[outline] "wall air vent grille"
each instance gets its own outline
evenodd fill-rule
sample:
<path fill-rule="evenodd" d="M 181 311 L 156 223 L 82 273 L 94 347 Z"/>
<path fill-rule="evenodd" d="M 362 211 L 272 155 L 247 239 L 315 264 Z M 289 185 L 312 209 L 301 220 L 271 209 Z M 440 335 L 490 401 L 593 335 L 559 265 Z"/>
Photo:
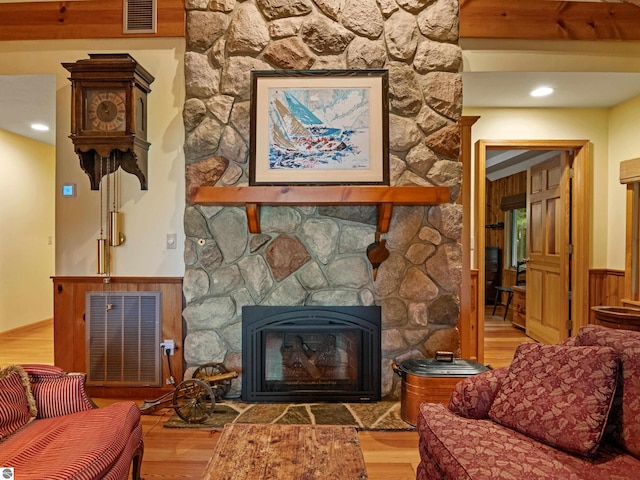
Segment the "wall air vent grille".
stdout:
<path fill-rule="evenodd" d="M 157 9 L 156 0 L 124 0 L 123 15 L 124 13 L 123 30 L 123 34 L 150 33 L 157 33 Z"/>
<path fill-rule="evenodd" d="M 86 292 L 86 307 L 87 383 L 91 385 L 114 386 L 161 386 L 161 365 L 160 342 L 161 323 L 160 318 L 161 292 Z"/>

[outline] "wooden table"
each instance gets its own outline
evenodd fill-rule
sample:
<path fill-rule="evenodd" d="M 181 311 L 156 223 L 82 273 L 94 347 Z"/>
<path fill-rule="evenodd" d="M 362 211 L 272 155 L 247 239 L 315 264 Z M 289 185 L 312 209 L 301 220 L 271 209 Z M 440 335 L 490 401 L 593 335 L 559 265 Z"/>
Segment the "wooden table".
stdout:
<path fill-rule="evenodd" d="M 367 479 L 366 467 L 355 428 L 343 426 L 306 425 L 246 424 L 227 424 L 208 464 L 203 478 L 213 480 L 288 480 L 301 479 L 346 480 Z"/>

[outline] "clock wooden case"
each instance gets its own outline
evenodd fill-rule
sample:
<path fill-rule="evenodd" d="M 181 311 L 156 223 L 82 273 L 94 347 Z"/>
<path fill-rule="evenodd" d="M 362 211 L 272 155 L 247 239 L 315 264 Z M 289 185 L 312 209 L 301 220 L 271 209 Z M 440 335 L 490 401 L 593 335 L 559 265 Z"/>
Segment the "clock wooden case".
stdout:
<path fill-rule="evenodd" d="M 98 190 L 102 177 L 120 167 L 125 171 L 134 175 L 139 179 L 142 191 L 148 189 L 147 177 L 148 153 L 150 144 L 147 140 L 147 96 L 150 92 L 150 85 L 155 78 L 128 54 L 89 54 L 89 59 L 83 59 L 76 62 L 62 64 L 71 74 L 70 79 L 72 88 L 71 111 L 71 133 L 70 138 L 79 157 L 81 167 L 89 176 L 92 190 Z"/>

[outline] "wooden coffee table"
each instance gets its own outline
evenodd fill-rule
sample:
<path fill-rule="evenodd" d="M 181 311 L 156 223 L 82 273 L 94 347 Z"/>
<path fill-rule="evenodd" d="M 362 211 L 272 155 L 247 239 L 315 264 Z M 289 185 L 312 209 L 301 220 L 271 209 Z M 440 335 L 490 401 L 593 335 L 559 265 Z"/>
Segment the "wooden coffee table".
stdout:
<path fill-rule="evenodd" d="M 368 478 L 363 456 L 355 428 L 344 426 L 253 424 L 227 424 L 208 464 L 203 478 L 213 480 L 286 480 L 303 479 L 307 480 L 320 479 L 360 480 Z"/>

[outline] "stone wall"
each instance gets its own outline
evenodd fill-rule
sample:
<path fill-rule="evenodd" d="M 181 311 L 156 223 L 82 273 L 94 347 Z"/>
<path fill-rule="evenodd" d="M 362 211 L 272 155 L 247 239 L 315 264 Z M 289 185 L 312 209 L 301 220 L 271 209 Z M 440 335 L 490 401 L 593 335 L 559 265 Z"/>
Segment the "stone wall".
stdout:
<path fill-rule="evenodd" d="M 263 207 L 261 214 L 262 234 L 250 235 L 242 208 L 201 206 L 188 203 L 184 212 L 186 233 L 184 294 L 186 301 L 184 355 L 189 367 L 208 362 L 224 362 L 228 368 L 241 370 L 241 306 L 246 305 L 382 305 L 383 395 L 399 395 L 399 379 L 392 373 L 391 362 L 413 357 L 432 356 L 436 350 L 459 349 L 458 321 L 461 274 L 461 248 L 462 210 L 455 202 L 459 194 L 461 179 L 458 121 L 462 106 L 461 51 L 458 45 L 458 1 L 445 0 L 187 0 L 187 51 L 185 56 L 186 100 L 184 110 L 187 191 L 196 185 L 247 185 L 249 146 L 250 70 L 291 69 L 389 69 L 389 133 L 391 185 L 449 185 L 452 203 L 429 207 L 395 207 L 387 242 L 391 255 L 379 268 L 375 282 L 366 255 L 367 246 L 374 241 L 376 209 L 368 207 Z M 235 382 L 232 393 L 238 394 L 240 382 Z"/>

